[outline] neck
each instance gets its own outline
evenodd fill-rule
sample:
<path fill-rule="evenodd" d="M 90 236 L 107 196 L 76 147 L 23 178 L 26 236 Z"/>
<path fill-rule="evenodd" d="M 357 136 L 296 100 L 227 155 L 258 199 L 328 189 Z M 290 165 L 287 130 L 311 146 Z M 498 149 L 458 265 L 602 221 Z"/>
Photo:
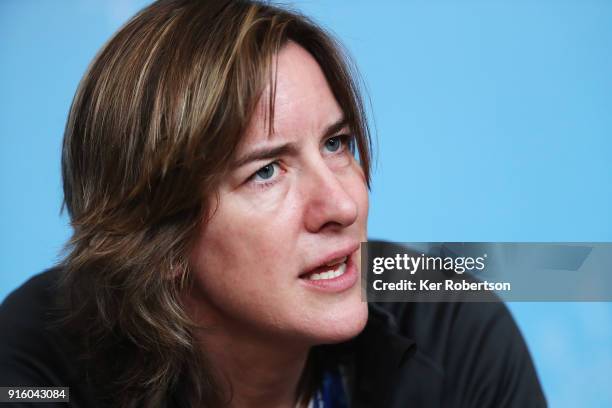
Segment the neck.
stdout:
<path fill-rule="evenodd" d="M 244 324 L 233 324 L 226 321 L 220 325 L 218 319 L 212 318 L 216 313 L 209 309 L 204 313 L 200 305 L 196 306 L 190 302 L 190 313 L 193 320 L 206 329 L 197 332 L 196 336 L 207 363 L 212 369 L 212 373 L 222 390 L 226 400 L 230 400 L 228 407 L 251 407 L 292 408 L 296 407 L 300 381 L 305 371 L 310 345 L 302 342 L 287 339 L 279 340 L 278 336 L 272 336 L 246 329 Z"/>
<path fill-rule="evenodd" d="M 233 336 L 228 333 L 218 333 L 216 334 L 206 334 L 202 340 L 208 362 L 215 367 L 220 378 L 220 385 L 225 387 L 226 395 L 231 395 L 230 407 L 276 407 L 280 408 L 295 407 L 297 400 L 298 385 L 303 374 L 308 354 L 308 348 L 299 348 L 243 336 Z"/>

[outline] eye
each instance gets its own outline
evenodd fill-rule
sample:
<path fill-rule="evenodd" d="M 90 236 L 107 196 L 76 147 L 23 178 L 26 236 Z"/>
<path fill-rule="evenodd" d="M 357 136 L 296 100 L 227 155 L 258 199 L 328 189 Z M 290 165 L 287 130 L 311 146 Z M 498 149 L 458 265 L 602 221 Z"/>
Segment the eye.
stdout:
<path fill-rule="evenodd" d="M 339 135 L 328 138 L 324 143 L 324 146 L 327 151 L 331 153 L 338 153 L 346 151 L 350 152 L 352 155 L 354 148 L 354 138 L 352 135 L 345 134 Z"/>
<path fill-rule="evenodd" d="M 326 140 L 325 145 L 328 151 L 333 152 L 335 152 L 339 150 L 342 146 L 343 141 L 340 136 L 335 136 Z"/>
<path fill-rule="evenodd" d="M 269 181 L 278 173 L 279 169 L 279 165 L 276 161 L 268 164 L 261 168 L 252 175 L 251 179 L 255 181 Z"/>

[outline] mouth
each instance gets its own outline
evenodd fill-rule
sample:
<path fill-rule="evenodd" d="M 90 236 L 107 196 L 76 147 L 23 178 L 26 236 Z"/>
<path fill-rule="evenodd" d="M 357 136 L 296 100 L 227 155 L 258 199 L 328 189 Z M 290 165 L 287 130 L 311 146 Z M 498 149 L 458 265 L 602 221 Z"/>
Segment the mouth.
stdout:
<path fill-rule="evenodd" d="M 336 278 L 343 275 L 346 271 L 348 256 L 346 256 L 339 258 L 335 259 L 310 271 L 300 275 L 300 278 L 314 281 L 319 280 L 327 280 Z"/>
<path fill-rule="evenodd" d="M 358 281 L 358 272 L 353 258 L 360 246 L 359 243 L 348 248 L 331 253 L 319 260 L 305 272 L 298 276 L 301 282 L 311 288 L 328 292 L 336 292 L 345 290 L 353 286 Z"/>

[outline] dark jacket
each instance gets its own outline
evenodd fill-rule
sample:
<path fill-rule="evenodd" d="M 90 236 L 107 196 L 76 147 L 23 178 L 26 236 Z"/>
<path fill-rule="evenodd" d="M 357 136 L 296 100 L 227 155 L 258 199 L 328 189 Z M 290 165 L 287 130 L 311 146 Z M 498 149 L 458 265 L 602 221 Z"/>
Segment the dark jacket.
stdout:
<path fill-rule="evenodd" d="M 330 359 L 337 359 L 348 368 L 350 407 L 545 407 L 546 403 L 525 343 L 506 307 L 500 303 L 382 303 L 370 305 L 370 316 L 365 330 L 354 339 L 343 344 L 327 347 L 324 351 Z M 50 311 L 53 305 L 54 285 L 60 271 L 53 269 L 31 279 L 7 297 L 0 308 L 0 386 L 70 386 L 70 407 L 97 407 L 83 381 L 83 374 L 75 358 L 76 351 L 61 332 L 48 329 Z M 180 396 L 172 395 L 169 399 L 168 407 L 181 407 Z"/>

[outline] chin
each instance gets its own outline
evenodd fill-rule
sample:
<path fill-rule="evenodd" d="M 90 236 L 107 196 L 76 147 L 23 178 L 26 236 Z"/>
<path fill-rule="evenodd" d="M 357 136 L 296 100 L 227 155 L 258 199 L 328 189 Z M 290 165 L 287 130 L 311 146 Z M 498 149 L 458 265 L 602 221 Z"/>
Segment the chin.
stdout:
<path fill-rule="evenodd" d="M 353 304 L 348 307 L 330 314 L 318 325 L 317 330 L 315 344 L 330 344 L 344 342 L 358 335 L 364 328 L 367 322 L 368 314 L 368 310 L 367 303 L 359 300 L 358 304 Z"/>

